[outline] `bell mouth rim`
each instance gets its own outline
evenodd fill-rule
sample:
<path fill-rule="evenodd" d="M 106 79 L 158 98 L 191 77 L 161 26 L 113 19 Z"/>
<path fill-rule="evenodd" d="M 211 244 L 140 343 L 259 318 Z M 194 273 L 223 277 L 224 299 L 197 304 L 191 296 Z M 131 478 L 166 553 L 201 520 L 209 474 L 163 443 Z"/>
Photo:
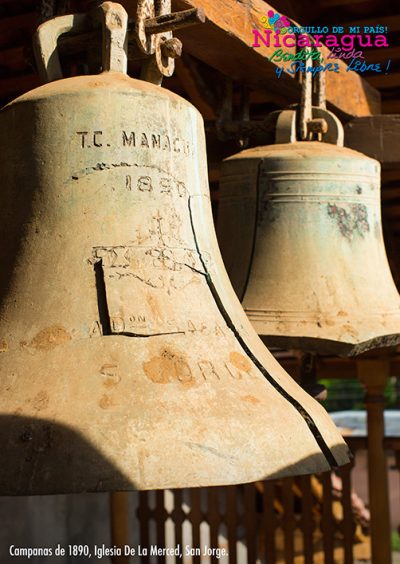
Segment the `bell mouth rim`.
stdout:
<path fill-rule="evenodd" d="M 313 335 L 314 336 L 295 334 L 287 335 L 268 333 L 262 334 L 256 329 L 260 338 L 269 349 L 292 349 L 321 354 L 326 355 L 332 355 L 346 357 L 353 357 L 368 352 L 372 352 L 379 349 L 393 349 L 400 344 L 400 333 L 395 333 L 378 335 L 374 337 L 362 340 L 350 339 L 345 339 L 341 340 Z"/>

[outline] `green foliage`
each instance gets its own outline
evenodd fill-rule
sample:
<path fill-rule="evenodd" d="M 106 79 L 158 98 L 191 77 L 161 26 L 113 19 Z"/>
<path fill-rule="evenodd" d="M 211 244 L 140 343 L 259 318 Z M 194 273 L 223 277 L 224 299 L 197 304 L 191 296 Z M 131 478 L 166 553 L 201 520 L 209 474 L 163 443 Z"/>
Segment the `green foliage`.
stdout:
<path fill-rule="evenodd" d="M 355 379 L 326 379 L 319 382 L 327 388 L 328 393 L 328 397 L 323 403 L 324 407 L 329 411 L 355 410 L 364 409 L 364 391 L 363 387 L 359 381 Z M 400 404 L 399 391 L 400 393 L 399 384 L 396 378 L 390 378 L 385 389 L 386 408 L 399 408 Z"/>
<path fill-rule="evenodd" d="M 399 408 L 399 403 L 400 399 L 398 395 L 400 391 L 399 385 L 399 381 L 395 378 L 390 378 L 386 386 L 384 395 L 386 399 L 386 408 Z"/>
<path fill-rule="evenodd" d="M 391 545 L 392 551 L 399 551 L 400 553 L 400 536 L 398 532 L 396 531 L 392 531 L 391 534 Z"/>
<path fill-rule="evenodd" d="M 324 407 L 329 411 L 355 410 L 364 408 L 363 401 L 364 392 L 362 386 L 358 380 L 352 380 L 331 379 L 319 381 L 327 388 L 328 394 L 327 398 L 323 403 Z"/>

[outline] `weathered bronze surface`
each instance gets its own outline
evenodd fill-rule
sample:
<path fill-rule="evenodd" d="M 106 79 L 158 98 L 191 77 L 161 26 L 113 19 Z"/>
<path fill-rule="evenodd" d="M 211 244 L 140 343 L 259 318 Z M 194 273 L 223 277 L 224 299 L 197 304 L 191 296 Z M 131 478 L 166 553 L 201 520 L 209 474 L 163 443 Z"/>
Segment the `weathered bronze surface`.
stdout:
<path fill-rule="evenodd" d="M 268 345 L 330 353 L 357 354 L 371 348 L 396 344 L 400 341 L 400 300 L 388 265 L 382 233 L 380 203 L 380 166 L 378 162 L 355 151 L 331 144 L 315 142 L 293 142 L 248 149 L 226 160 L 222 168 L 219 216 L 219 242 L 226 267 L 234 287 L 256 331 Z"/>
<path fill-rule="evenodd" d="M 321 471 L 348 461 L 347 447 L 326 412 L 286 374 L 254 333 L 232 289 L 222 263 L 214 233 L 207 180 L 204 132 L 201 116 L 191 104 L 165 89 L 129 78 L 121 72 L 105 72 L 100 75 L 59 80 L 36 89 L 3 108 L 0 117 L 0 155 L 2 178 L 0 197 L 0 452 L 0 495 L 169 488 L 240 483 L 264 478 Z"/>

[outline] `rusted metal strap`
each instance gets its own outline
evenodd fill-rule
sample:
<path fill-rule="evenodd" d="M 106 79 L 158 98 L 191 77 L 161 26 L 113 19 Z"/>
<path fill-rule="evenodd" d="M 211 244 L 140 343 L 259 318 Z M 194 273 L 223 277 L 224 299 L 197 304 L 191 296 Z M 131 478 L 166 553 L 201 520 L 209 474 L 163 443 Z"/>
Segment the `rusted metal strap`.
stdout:
<path fill-rule="evenodd" d="M 201 23 L 204 23 L 206 18 L 204 10 L 201 8 L 194 8 L 184 11 L 175 13 L 160 15 L 153 18 L 150 18 L 145 21 L 145 29 L 147 34 L 155 34 L 167 31 L 174 31 L 182 28 Z"/>

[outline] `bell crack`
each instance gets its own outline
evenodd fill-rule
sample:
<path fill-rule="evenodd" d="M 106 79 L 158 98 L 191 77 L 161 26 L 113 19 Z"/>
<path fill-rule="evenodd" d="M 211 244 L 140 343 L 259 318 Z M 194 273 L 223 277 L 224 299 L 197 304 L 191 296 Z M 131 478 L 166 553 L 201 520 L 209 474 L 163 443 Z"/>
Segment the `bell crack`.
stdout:
<path fill-rule="evenodd" d="M 96 282 L 97 299 L 98 311 L 99 315 L 99 319 L 102 330 L 102 334 L 105 336 L 112 334 L 111 323 L 108 306 L 105 282 L 104 270 L 103 265 L 101 260 L 99 260 L 94 263 L 95 280 Z"/>
<path fill-rule="evenodd" d="M 194 272 L 195 272 L 203 276 L 207 277 L 207 273 L 205 272 L 203 272 L 190 265 L 186 263 L 182 264 L 185 266 Z"/>
<path fill-rule="evenodd" d="M 192 232 L 197 253 L 200 261 L 204 269 L 204 274 L 210 291 L 219 311 L 228 327 L 233 333 L 245 353 L 267 380 L 298 412 L 304 420 L 328 463 L 333 468 L 338 467 L 338 463 L 329 447 L 326 443 L 312 417 L 295 398 L 292 397 L 272 376 L 252 352 L 240 334 L 223 305 L 221 299 L 209 273 L 198 243 L 196 232 L 194 225 L 191 201 L 193 196 L 189 196 L 188 201 L 188 208 L 191 227 Z"/>
<path fill-rule="evenodd" d="M 144 338 L 160 336 L 179 335 L 184 335 L 187 333 L 184 331 L 175 331 L 171 332 L 163 332 L 148 334 L 141 334 L 129 332 L 116 332 L 112 333 L 112 335 L 121 336 L 133 337 Z"/>

